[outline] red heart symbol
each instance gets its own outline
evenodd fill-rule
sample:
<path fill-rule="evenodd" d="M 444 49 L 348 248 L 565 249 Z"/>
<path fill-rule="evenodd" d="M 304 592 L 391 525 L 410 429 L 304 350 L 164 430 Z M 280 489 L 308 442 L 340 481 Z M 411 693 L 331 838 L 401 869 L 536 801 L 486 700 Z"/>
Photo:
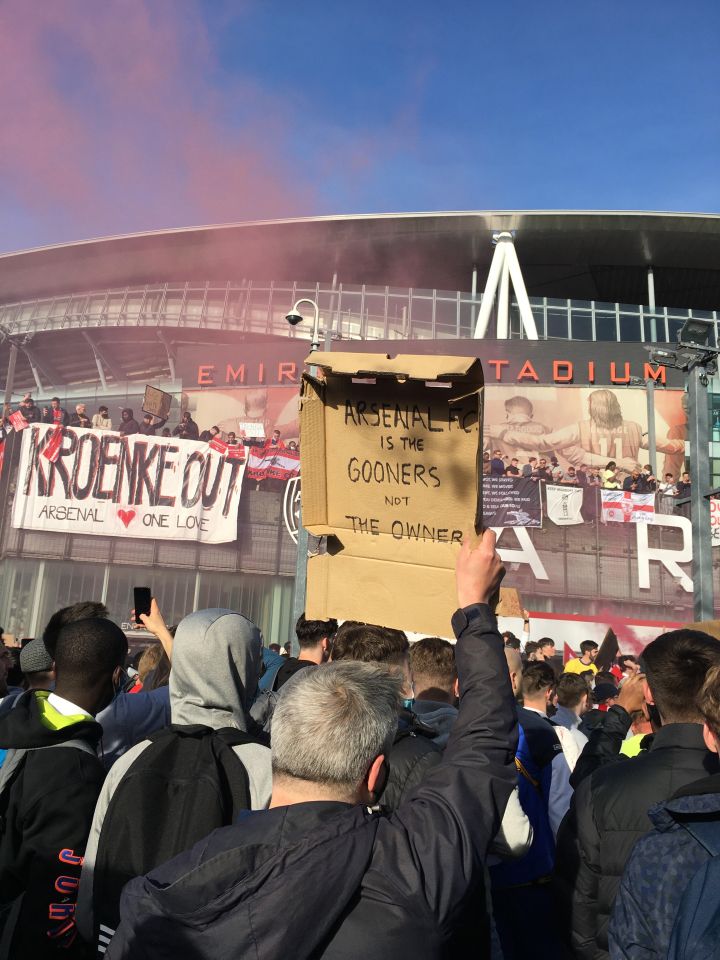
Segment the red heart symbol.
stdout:
<path fill-rule="evenodd" d="M 126 511 L 121 508 L 118 512 L 118 517 L 121 519 L 126 529 L 135 517 L 137 513 L 133 510 Z"/>

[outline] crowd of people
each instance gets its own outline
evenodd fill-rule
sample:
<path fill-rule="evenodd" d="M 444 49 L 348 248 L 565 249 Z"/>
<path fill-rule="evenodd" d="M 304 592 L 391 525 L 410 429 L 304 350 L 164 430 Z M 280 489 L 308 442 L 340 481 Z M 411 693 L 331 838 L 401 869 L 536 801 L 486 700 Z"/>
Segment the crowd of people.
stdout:
<path fill-rule="evenodd" d="M 259 628 L 237 610 L 213 609 L 191 612 L 175 627 L 167 627 L 155 598 L 139 619 L 156 641 L 128 664 L 128 639 L 101 604 L 89 600 L 57 611 L 40 637 L 21 643 L 0 632 L 0 957 L 213 958 L 486 957 L 673 958 L 716 955 L 720 892 L 715 876 L 720 834 L 720 643 L 706 634 L 686 628 L 661 635 L 641 652 L 598 664 L 599 645 L 587 639 L 564 665 L 550 636 L 531 641 L 532 617 L 526 611 L 523 637 L 499 633 L 493 609 L 504 571 L 492 531 L 466 539 L 456 561 L 457 610 L 450 625 L 457 643 L 429 636 L 410 643 L 403 631 L 358 622 L 298 619 L 296 657 L 275 643 L 265 646 Z"/>
<path fill-rule="evenodd" d="M 269 446 L 295 453 L 300 452 L 297 440 L 283 441 L 279 430 L 275 429 L 268 438 L 245 438 L 232 431 L 223 431 L 217 424 L 201 431 L 189 410 L 184 411 L 178 423 L 172 430 L 166 426 L 168 418 L 162 418 L 144 412 L 139 420 L 135 416 L 134 410 L 129 407 L 121 408 L 118 424 L 113 426 L 113 420 L 106 405 L 99 405 L 96 413 L 89 415 L 86 403 L 76 403 L 73 414 L 63 407 L 58 397 L 52 397 L 49 406 L 38 407 L 30 394 L 26 394 L 14 411 L 11 405 L 6 405 L 0 418 L 0 438 L 14 427 L 10 417 L 15 413 L 20 413 L 27 424 L 42 423 L 90 429 L 113 431 L 125 436 L 135 435 L 173 437 L 182 440 L 200 441 L 209 443 L 216 439 L 228 447 L 249 446 Z"/>
<path fill-rule="evenodd" d="M 684 472 L 677 478 L 670 473 L 666 473 L 663 480 L 659 482 L 650 464 L 637 464 L 628 472 L 624 473 L 615 460 L 609 460 L 604 468 L 582 464 L 577 468 L 571 465 L 563 469 L 556 456 L 528 456 L 523 464 L 518 457 L 511 457 L 500 449 L 485 450 L 483 461 L 483 474 L 487 477 L 505 477 L 529 479 L 538 483 L 582 488 L 589 491 L 594 489 L 617 490 L 641 494 L 654 494 L 658 511 L 667 514 L 676 512 L 676 507 L 691 496 L 691 481 L 689 472 Z"/>

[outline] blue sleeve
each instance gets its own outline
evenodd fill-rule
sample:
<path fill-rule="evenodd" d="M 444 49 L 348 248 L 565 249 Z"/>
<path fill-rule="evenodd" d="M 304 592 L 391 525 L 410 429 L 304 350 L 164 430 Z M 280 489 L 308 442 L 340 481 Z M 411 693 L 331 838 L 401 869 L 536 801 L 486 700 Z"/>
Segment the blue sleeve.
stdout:
<path fill-rule="evenodd" d="M 145 739 L 151 734 L 169 725 L 171 721 L 170 712 L 169 688 L 165 686 L 152 691 L 142 692 L 132 694 L 120 692 L 108 707 L 99 714 L 96 718 L 103 728 L 101 758 L 107 770 L 124 753 L 131 747 Z"/>

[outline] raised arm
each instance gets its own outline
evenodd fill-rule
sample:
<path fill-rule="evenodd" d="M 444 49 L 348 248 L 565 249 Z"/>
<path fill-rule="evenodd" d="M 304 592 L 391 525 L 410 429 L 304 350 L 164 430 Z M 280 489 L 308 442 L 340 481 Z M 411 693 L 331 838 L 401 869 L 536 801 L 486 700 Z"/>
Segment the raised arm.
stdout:
<path fill-rule="evenodd" d="M 460 688 L 460 710 L 442 761 L 389 820 L 397 828 L 396 843 L 410 845 L 412 858 L 423 865 L 420 871 L 410 871 L 399 881 L 414 885 L 422 878 L 418 891 L 407 891 L 423 897 L 441 925 L 450 930 L 457 910 L 480 879 L 489 843 L 496 833 L 517 778 L 514 757 L 517 741 L 517 716 L 502 643 L 492 606 L 505 570 L 495 549 L 495 534 L 488 529 L 481 538 L 466 538 L 457 561 L 458 610 L 452 620 L 457 639 L 456 658 Z"/>

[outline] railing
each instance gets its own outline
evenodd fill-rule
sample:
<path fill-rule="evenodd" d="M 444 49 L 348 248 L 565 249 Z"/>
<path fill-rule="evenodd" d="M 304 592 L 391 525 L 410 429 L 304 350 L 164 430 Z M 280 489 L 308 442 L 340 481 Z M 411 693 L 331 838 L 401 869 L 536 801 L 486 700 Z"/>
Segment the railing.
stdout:
<path fill-rule="evenodd" d="M 86 292 L 0 305 L 0 333 L 18 335 L 54 330 L 115 326 L 172 327 L 287 335 L 285 315 L 293 302 L 306 295 L 319 303 L 323 329 L 343 339 L 452 339 L 472 337 L 482 296 L 463 292 L 341 284 L 334 287 L 321 283 L 240 281 L 223 284 L 188 282 Z M 673 341 L 688 316 L 713 320 L 717 342 L 718 311 L 708 311 L 550 298 L 530 298 L 540 338 L 634 342 Z M 515 303 L 511 307 L 511 337 L 524 336 Z M 304 325 L 294 331 L 298 337 L 310 336 Z"/>

